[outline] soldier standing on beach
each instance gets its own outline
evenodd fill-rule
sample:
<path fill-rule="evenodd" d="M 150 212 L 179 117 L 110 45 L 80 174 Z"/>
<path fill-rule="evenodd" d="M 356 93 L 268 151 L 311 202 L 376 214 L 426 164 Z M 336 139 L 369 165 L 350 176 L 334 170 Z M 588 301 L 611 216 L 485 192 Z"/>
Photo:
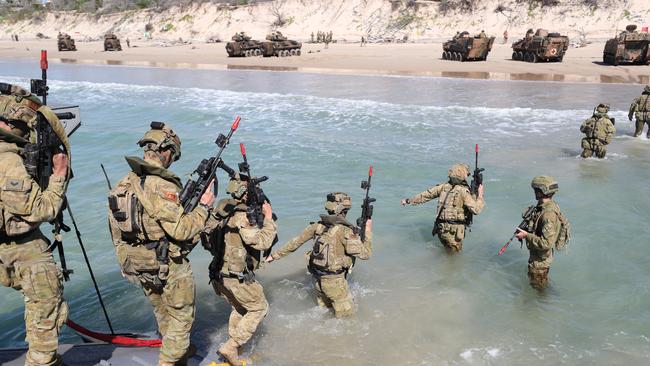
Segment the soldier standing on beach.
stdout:
<path fill-rule="evenodd" d="M 25 304 L 24 316 L 28 348 L 25 366 L 50 366 L 62 364 L 61 358 L 57 353 L 59 331 L 67 319 L 68 308 L 63 298 L 63 275 L 53 259 L 50 243 L 39 228 L 42 223 L 55 220 L 62 207 L 70 173 L 68 156 L 61 151 L 52 156 L 52 172 L 46 189 L 42 189 L 28 172 L 23 153 L 25 148 L 35 137 L 35 128 L 38 123 L 48 123 L 55 129 L 63 129 L 54 113 L 37 98 L 24 89 L 4 84 L 9 89 L 4 89 L 0 98 L 0 285 L 14 288 L 22 293 Z"/>
<path fill-rule="evenodd" d="M 470 174 L 468 164 L 455 164 L 448 171 L 449 181 L 435 186 L 411 198 L 405 198 L 401 200 L 401 205 L 420 205 L 438 197 L 438 207 L 432 234 L 437 235 L 444 247 L 451 252 L 457 252 L 461 251 L 466 228 L 472 215 L 478 215 L 484 207 L 483 188 L 482 183 L 478 187 L 476 195 L 471 193 L 466 179 Z"/>
<path fill-rule="evenodd" d="M 634 116 L 636 119 L 636 127 L 635 131 L 634 136 L 637 137 L 641 135 L 645 124 L 648 124 L 647 138 L 650 138 L 650 85 L 646 85 L 640 97 L 635 98 L 631 105 L 629 109 L 628 117 L 631 122 Z"/>

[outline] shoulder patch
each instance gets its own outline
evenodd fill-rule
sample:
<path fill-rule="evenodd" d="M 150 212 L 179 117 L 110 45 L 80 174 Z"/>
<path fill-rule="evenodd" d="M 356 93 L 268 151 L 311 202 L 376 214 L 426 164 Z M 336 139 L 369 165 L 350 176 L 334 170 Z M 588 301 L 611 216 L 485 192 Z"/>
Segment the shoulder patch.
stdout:
<path fill-rule="evenodd" d="M 3 190 L 8 191 L 24 191 L 25 189 L 26 183 L 25 185 L 25 180 L 21 179 L 13 178 L 6 178 L 5 183 L 3 186 Z"/>
<path fill-rule="evenodd" d="M 174 202 L 178 202 L 178 194 L 174 192 L 167 192 L 163 191 L 161 194 L 162 198 L 169 201 Z"/>

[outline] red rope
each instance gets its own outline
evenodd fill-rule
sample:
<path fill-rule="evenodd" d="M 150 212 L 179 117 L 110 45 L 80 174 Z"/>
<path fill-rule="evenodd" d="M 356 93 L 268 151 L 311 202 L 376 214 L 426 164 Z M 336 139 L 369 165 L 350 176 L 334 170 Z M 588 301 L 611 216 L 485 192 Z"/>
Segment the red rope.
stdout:
<path fill-rule="evenodd" d="M 65 322 L 70 328 L 83 335 L 94 338 L 107 343 L 118 345 L 138 347 L 148 347 L 157 348 L 161 347 L 162 343 L 161 339 L 140 339 L 122 335 L 114 335 L 94 332 L 79 325 L 69 319 Z"/>

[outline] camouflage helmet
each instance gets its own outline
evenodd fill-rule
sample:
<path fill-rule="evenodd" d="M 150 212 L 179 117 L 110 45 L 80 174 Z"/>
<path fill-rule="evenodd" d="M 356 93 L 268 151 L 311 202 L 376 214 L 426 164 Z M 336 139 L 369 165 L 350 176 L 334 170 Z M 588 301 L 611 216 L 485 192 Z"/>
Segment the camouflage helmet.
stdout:
<path fill-rule="evenodd" d="M 350 196 L 346 193 L 342 192 L 332 192 L 327 195 L 327 200 L 325 204 L 325 209 L 331 214 L 340 214 L 350 209 L 351 207 L 351 200 Z"/>
<path fill-rule="evenodd" d="M 631 32 L 632 32 L 636 31 L 637 27 L 637 25 L 631 24 L 626 26 L 626 31 Z"/>
<path fill-rule="evenodd" d="M 461 180 L 465 180 L 467 176 L 471 175 L 470 174 L 470 168 L 467 164 L 463 163 L 458 163 L 454 165 L 448 170 L 448 174 L 449 178 L 455 178 Z"/>
<path fill-rule="evenodd" d="M 151 129 L 145 133 L 142 139 L 138 140 L 138 145 L 144 148 L 145 151 L 152 151 L 157 152 L 169 148 L 172 150 L 172 161 L 177 161 L 181 156 L 181 142 L 179 138 L 175 133 L 170 126 L 162 122 L 155 122 L 155 121 L 150 124 Z"/>
<path fill-rule="evenodd" d="M 226 193 L 230 194 L 233 198 L 237 199 L 241 199 L 247 191 L 247 182 L 241 179 L 240 175 L 236 174 L 229 182 L 226 188 Z"/>
<path fill-rule="evenodd" d="M 535 190 L 539 190 L 543 194 L 547 196 L 555 193 L 559 190 L 559 186 L 557 181 L 553 177 L 547 176 L 536 176 L 531 183 L 531 187 Z"/>
<path fill-rule="evenodd" d="M 607 113 L 610 109 L 610 105 L 605 103 L 601 103 L 596 107 L 596 111 L 600 113 Z"/>
<path fill-rule="evenodd" d="M 12 135 L 30 140 L 29 136 L 35 127 L 37 122 L 37 111 L 41 106 L 40 100 L 28 91 L 18 86 L 4 83 L 0 83 L 0 120 L 13 125 L 11 131 L 6 131 Z M 3 134 L 7 140 L 14 140 L 11 136 L 7 136 Z M 27 142 L 22 140 L 17 142 Z"/>
<path fill-rule="evenodd" d="M 644 93 L 650 93 L 650 85 L 646 85 L 644 88 Z"/>

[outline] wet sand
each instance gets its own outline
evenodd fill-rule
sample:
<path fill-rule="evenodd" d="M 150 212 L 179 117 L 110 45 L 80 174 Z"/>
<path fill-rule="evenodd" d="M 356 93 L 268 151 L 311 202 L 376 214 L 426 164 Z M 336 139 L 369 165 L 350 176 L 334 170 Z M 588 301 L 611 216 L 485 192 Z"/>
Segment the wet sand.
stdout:
<path fill-rule="evenodd" d="M 55 39 L 18 42 L 0 41 L 0 59 L 38 59 L 40 49 L 47 49 L 51 62 L 178 68 L 292 71 L 339 74 L 422 76 L 506 80 L 552 81 L 600 83 L 650 83 L 650 66 L 629 65 L 611 66 L 602 64 L 603 42 L 594 43 L 582 48 L 570 48 L 562 63 L 543 63 L 533 64 L 510 60 L 511 46 L 496 43 L 486 62 L 466 62 L 446 61 L 441 58 L 442 47 L 441 43 L 415 44 L 370 44 L 362 48 L 357 44 L 331 44 L 327 50 L 321 44 L 303 44 L 303 56 L 281 58 L 273 57 L 229 58 L 225 50 L 225 43 L 209 44 L 204 43 L 164 47 L 155 42 L 133 41 L 128 49 L 123 39 L 123 52 L 103 52 L 103 42 L 77 42 L 78 52 L 57 52 Z"/>

